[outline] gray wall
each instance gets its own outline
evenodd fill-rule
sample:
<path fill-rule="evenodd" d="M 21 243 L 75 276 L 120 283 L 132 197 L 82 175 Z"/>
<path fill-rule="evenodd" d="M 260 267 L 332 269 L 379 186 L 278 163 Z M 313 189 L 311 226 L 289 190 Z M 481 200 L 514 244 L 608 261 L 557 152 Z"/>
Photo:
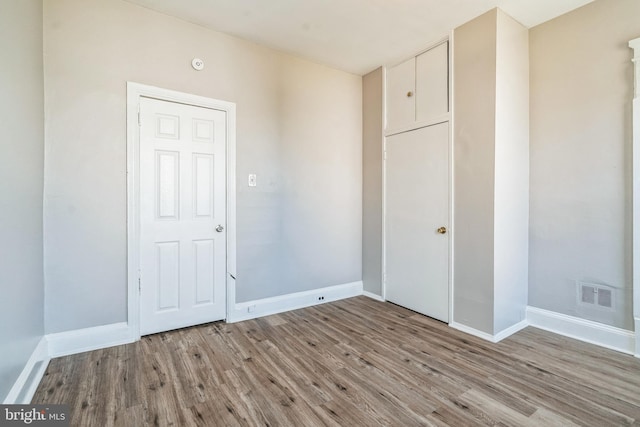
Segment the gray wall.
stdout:
<path fill-rule="evenodd" d="M 363 282 L 364 290 L 376 295 L 382 296 L 382 273 L 383 199 L 382 195 L 383 183 L 383 165 L 382 161 L 383 145 L 383 104 L 383 77 L 382 68 L 379 68 L 362 77 L 363 93 L 362 107 L 363 113 L 363 218 L 362 262 Z"/>
<path fill-rule="evenodd" d="M 309 62 L 121 1 L 58 0 L 45 2 L 44 19 L 45 53 L 46 132 L 47 155 L 45 170 L 45 273 L 47 298 L 45 316 L 48 333 L 126 321 L 126 181 L 125 88 L 126 80 L 187 92 L 237 103 L 237 206 L 238 244 L 237 297 L 239 302 L 361 280 L 362 238 L 362 78 Z M 197 72 L 190 67 L 191 59 L 197 56 L 205 60 L 205 71 Z M 248 173 L 257 173 L 258 186 L 250 189 L 246 184 Z"/>
<path fill-rule="evenodd" d="M 529 297 L 529 305 L 632 330 L 631 283 L 631 106 L 633 83 L 632 51 L 627 44 L 630 39 L 640 36 L 640 3 L 636 0 L 599 0 L 530 30 L 531 94 L 531 166 Z M 618 289 L 617 310 L 612 312 L 583 309 L 577 303 L 576 280 L 609 285 Z"/>
<path fill-rule="evenodd" d="M 42 213 L 44 134 L 43 123 L 42 2 L 38 0 L 1 0 L 0 5 L 0 111 L 3 126 L 0 162 L 0 259 L 0 283 L 2 287 L 2 296 L 0 300 L 0 402 L 4 400 L 44 332 L 43 317 L 43 248 Z"/>
<path fill-rule="evenodd" d="M 454 30 L 454 126 L 453 130 L 454 146 L 454 297 L 454 321 L 493 335 L 494 269 L 494 208 L 496 65 L 496 10 L 494 9 Z"/>

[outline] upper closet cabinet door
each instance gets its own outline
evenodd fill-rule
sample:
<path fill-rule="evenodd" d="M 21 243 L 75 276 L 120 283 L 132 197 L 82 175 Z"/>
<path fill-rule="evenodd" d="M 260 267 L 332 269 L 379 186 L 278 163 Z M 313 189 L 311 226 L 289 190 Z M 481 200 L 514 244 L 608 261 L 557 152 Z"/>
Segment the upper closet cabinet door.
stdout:
<path fill-rule="evenodd" d="M 445 42 L 417 56 L 416 61 L 416 121 L 420 122 L 436 118 L 449 112 L 448 79 L 448 42 Z"/>
<path fill-rule="evenodd" d="M 415 99 L 416 61 L 414 57 L 395 66 L 387 69 L 387 86 L 386 90 L 387 100 L 387 129 L 393 129 L 409 125 L 415 122 Z"/>

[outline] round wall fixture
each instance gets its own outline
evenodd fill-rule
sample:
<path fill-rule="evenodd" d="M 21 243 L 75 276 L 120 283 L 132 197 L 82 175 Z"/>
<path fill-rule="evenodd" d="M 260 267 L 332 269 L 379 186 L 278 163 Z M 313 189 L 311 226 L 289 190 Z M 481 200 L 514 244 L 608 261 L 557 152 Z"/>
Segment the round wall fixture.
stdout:
<path fill-rule="evenodd" d="M 192 61 L 192 66 L 195 70 L 200 71 L 204 69 L 204 62 L 203 60 L 198 58 L 194 58 Z"/>

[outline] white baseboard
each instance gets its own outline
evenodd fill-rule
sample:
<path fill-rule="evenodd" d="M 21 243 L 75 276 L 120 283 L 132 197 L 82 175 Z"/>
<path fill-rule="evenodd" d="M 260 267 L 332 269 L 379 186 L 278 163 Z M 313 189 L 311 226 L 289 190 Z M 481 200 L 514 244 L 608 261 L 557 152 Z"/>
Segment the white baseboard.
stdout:
<path fill-rule="evenodd" d="M 636 317 L 634 317 L 634 323 L 635 347 L 635 351 L 634 356 L 638 358 L 640 358 L 640 339 L 638 339 L 638 335 L 640 335 L 640 318 Z"/>
<path fill-rule="evenodd" d="M 459 323 L 453 322 L 450 323 L 449 326 L 460 331 L 467 333 L 493 343 L 497 343 L 523 329 L 526 328 L 529 324 L 527 320 L 524 320 L 498 333 L 493 335 L 470 327 Z"/>
<path fill-rule="evenodd" d="M 528 306 L 526 310 L 527 314 L 525 320 L 494 335 L 457 323 L 453 322 L 448 325 L 453 328 L 491 342 L 496 343 L 528 326 L 534 327 L 610 349 L 634 355 L 639 358 L 640 348 L 636 349 L 636 342 L 634 332 L 579 318 L 534 307 Z"/>
<path fill-rule="evenodd" d="M 362 295 L 362 281 L 264 299 L 237 304 L 227 321 L 231 323 L 297 309 L 360 295 Z M 45 335 L 48 346 L 48 351 L 51 358 L 63 356 L 130 343 L 136 341 L 137 337 L 133 336 L 131 329 L 126 322 Z M 321 301 L 319 297 L 324 297 Z"/>
<path fill-rule="evenodd" d="M 40 340 L 18 378 L 4 400 L 3 404 L 29 404 L 45 372 L 51 358 L 84 352 L 129 343 L 136 341 L 127 323 L 123 322 L 113 324 L 46 335 Z M 636 341 L 634 332 L 571 316 L 534 307 L 528 306 L 526 319 L 494 335 L 452 321 L 448 326 L 491 342 L 496 343 L 526 327 L 531 326 L 638 357 L 640 353 L 640 348 L 636 349 Z M 361 295 L 381 301 L 385 301 L 380 296 L 364 291 L 362 281 L 236 304 L 229 323 L 261 317 Z M 640 328 L 640 319 L 636 319 L 636 328 Z"/>
<path fill-rule="evenodd" d="M 381 296 L 367 291 L 364 291 L 363 290 L 362 295 L 367 297 L 378 301 L 385 302 L 386 300 Z"/>
<path fill-rule="evenodd" d="M 13 386 L 4 400 L 3 404 L 28 404 L 30 403 L 50 361 L 48 350 L 48 344 L 46 338 L 42 337 L 38 344 L 32 353 L 25 366 Z M 34 370 L 39 362 L 41 362 L 36 371 Z"/>
<path fill-rule="evenodd" d="M 491 342 L 495 342 L 494 337 L 490 334 L 470 327 L 456 322 L 452 322 L 448 324 L 451 327 L 462 332 L 466 333 Z"/>
<path fill-rule="evenodd" d="M 87 328 L 45 335 L 48 342 L 50 358 L 58 357 L 125 344 L 135 341 L 127 322 L 121 322 L 108 325 Z"/>
<path fill-rule="evenodd" d="M 362 295 L 363 293 L 363 285 L 362 281 L 350 283 L 279 296 L 250 301 L 236 304 L 233 310 L 230 310 L 227 322 L 232 323 L 280 313 L 352 297 Z"/>
<path fill-rule="evenodd" d="M 529 306 L 527 309 L 527 318 L 531 326 L 607 348 L 629 354 L 635 354 L 636 347 L 635 336 L 633 332 L 603 324 L 555 312 Z"/>
<path fill-rule="evenodd" d="M 499 342 L 508 337 L 516 333 L 530 325 L 529 324 L 528 319 L 519 322 L 509 327 L 498 333 L 493 336 L 495 343 Z"/>

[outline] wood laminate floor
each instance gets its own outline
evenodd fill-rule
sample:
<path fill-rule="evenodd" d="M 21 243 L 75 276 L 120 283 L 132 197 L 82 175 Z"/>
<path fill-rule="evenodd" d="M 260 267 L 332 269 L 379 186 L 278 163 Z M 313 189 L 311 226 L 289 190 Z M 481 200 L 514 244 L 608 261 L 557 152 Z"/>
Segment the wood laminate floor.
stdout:
<path fill-rule="evenodd" d="M 147 425 L 202 426 L 412 426 L 416 425 L 453 426 L 494 425 L 505 426 L 599 426 L 640 425 L 640 362 L 632 357 L 529 327 L 496 345 L 457 331 L 444 324 L 389 303 L 381 303 L 363 296 L 236 324 L 215 323 L 149 336 L 135 343 L 52 360 L 32 402 L 70 404 L 72 426 L 143 426 Z"/>

